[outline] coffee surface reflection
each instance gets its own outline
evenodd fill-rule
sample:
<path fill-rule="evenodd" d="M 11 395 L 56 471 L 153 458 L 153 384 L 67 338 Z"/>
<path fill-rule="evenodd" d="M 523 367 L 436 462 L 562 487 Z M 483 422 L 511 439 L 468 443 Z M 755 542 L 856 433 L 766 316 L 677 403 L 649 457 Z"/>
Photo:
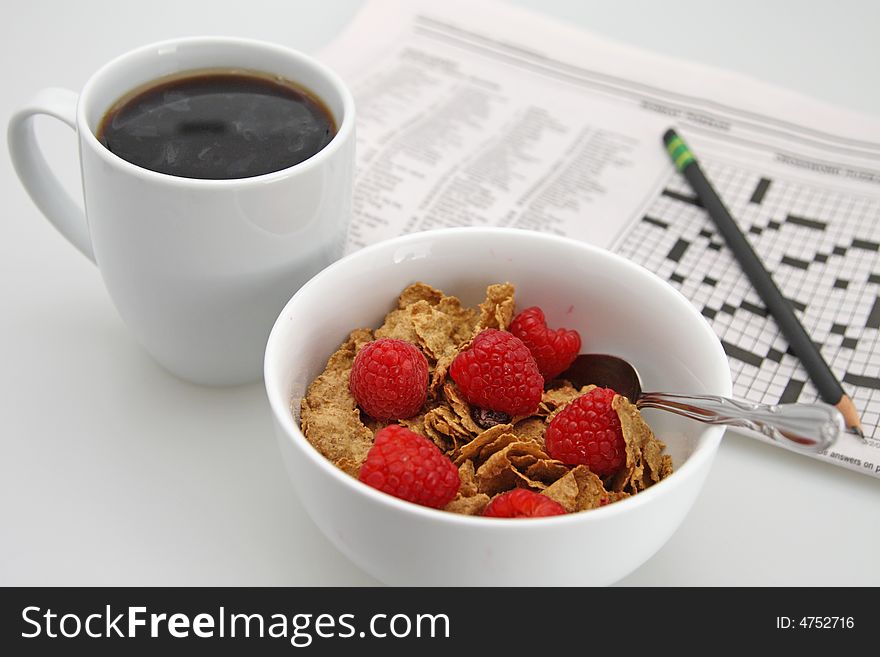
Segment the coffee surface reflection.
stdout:
<path fill-rule="evenodd" d="M 295 83 L 255 72 L 225 71 L 201 71 L 157 81 L 135 90 L 115 103 L 101 121 L 96 136 L 106 148 L 128 162 L 150 170 L 174 176 L 202 179 L 231 179 L 252 177 L 288 168 L 313 156 L 331 141 L 337 129 L 331 114 L 318 97 Z"/>

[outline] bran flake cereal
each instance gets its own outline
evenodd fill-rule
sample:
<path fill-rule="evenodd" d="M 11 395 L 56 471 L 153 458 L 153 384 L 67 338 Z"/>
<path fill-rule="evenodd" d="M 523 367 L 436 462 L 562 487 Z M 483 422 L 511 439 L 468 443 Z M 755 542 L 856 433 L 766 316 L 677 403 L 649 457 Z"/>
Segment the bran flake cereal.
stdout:
<path fill-rule="evenodd" d="M 672 461 L 635 406 L 618 394 L 611 404 L 619 416 L 626 446 L 626 462 L 618 472 L 602 479 L 583 465 L 572 467 L 551 458 L 545 451 L 544 436 L 548 424 L 568 403 L 596 386 L 577 388 L 561 378 L 548 383 L 535 413 L 519 418 L 470 406 L 447 373 L 456 355 L 469 346 L 475 336 L 487 327 L 506 331 L 515 313 L 515 287 L 509 283 L 488 285 L 484 300 L 475 308 L 465 307 L 460 300 L 420 281 L 405 288 L 378 329 L 356 328 L 329 359 L 325 370 L 312 382 L 301 404 L 301 426 L 306 437 L 317 450 L 347 474 L 356 477 L 377 432 L 389 423 L 374 420 L 360 411 L 347 385 L 356 352 L 371 340 L 390 338 L 408 341 L 420 349 L 429 363 L 428 400 L 417 415 L 397 422 L 431 441 L 457 466 L 461 485 L 454 499 L 444 507 L 444 511 L 479 516 L 493 497 L 519 486 L 546 495 L 561 504 L 569 513 L 594 509 L 635 494 L 662 480 L 672 472 Z"/>

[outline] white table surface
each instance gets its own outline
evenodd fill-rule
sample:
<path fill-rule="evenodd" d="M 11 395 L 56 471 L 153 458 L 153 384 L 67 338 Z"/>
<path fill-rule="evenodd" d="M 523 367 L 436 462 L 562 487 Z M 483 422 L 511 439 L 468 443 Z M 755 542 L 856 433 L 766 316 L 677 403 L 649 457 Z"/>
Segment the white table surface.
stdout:
<path fill-rule="evenodd" d="M 295 497 L 279 458 L 262 385 L 217 390 L 185 384 L 163 371 L 138 347 L 112 307 L 97 270 L 43 219 L 18 182 L 8 158 L 4 130 L 0 159 L 0 496 L 0 585 L 369 585 L 377 583 L 340 554 L 314 526 Z M 680 529 L 656 555 L 620 583 L 632 585 L 880 585 L 880 481 L 733 435 L 724 441 L 704 491 Z M 668 2 L 521 0 L 522 4 L 621 41 L 735 70 L 853 109 L 880 115 L 880 92 L 875 69 L 880 57 L 880 5 L 864 1 L 787 2 L 752 0 L 731 3 L 672 0 Z M 63 86 L 77 90 L 104 61 L 141 44 L 172 37 L 197 34 L 224 34 L 260 38 L 314 52 L 334 36 L 361 5 L 361 1 L 155 0 L 149 3 L 10 0 L 0 23 L 0 123 L 42 86 Z M 74 134 L 49 120 L 39 126 L 45 148 L 71 190 L 78 186 Z"/>

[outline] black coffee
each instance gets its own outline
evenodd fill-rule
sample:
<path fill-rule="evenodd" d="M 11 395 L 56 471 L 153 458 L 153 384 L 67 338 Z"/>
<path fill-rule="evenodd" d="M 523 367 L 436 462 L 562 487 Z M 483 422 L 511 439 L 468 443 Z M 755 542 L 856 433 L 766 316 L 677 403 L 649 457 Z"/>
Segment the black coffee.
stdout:
<path fill-rule="evenodd" d="M 306 160 L 327 145 L 336 133 L 336 126 L 330 112 L 316 96 L 291 82 L 256 73 L 242 72 L 202 71 L 160 81 L 136 90 L 119 100 L 102 119 L 97 134 L 98 138 L 111 152 L 140 167 L 174 176 L 203 179 L 230 179 L 251 177 L 284 169 Z"/>

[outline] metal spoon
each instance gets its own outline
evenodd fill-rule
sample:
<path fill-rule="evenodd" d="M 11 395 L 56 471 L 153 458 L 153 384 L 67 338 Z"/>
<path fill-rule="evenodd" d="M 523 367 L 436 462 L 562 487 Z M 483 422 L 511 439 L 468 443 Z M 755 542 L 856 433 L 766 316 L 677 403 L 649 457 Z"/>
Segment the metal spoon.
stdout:
<path fill-rule="evenodd" d="M 829 446 L 844 428 L 843 417 L 834 406 L 823 403 L 802 403 L 771 405 L 758 404 L 712 395 L 692 395 L 657 392 L 642 392 L 640 376 L 632 365 L 620 357 L 602 354 L 580 354 L 569 368 L 557 378 L 567 379 L 577 388 L 590 384 L 609 388 L 626 397 L 639 408 L 657 408 L 709 424 L 720 424 L 747 428 L 758 431 L 771 439 L 803 451 L 818 452 Z"/>

